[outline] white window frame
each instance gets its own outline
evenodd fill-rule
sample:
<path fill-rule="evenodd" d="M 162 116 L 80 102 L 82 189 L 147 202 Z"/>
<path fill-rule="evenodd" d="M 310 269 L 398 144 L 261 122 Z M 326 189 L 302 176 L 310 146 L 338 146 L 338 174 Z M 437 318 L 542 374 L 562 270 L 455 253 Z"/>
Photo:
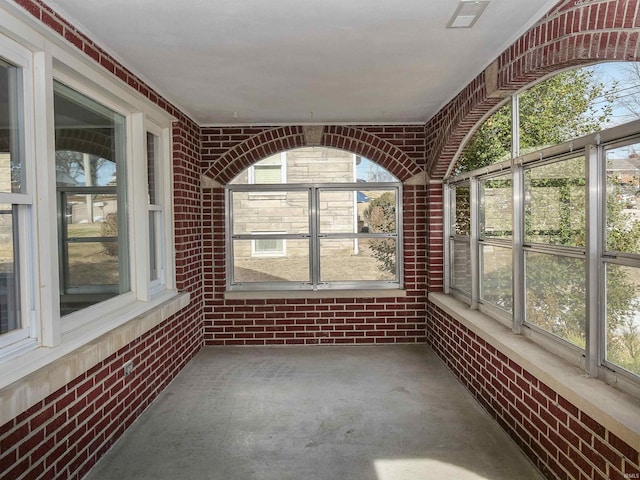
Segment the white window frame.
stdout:
<path fill-rule="evenodd" d="M 135 318 L 143 318 L 167 302 L 184 304 L 184 296 L 177 295 L 175 276 L 175 257 L 173 249 L 173 216 L 171 146 L 173 116 L 125 84 L 78 51 L 53 32 L 41 29 L 38 23 L 17 14 L 19 7 L 0 6 L 3 17 L 3 28 L 0 34 L 0 55 L 10 63 L 23 67 L 24 97 L 26 193 L 0 197 L 6 203 L 20 204 L 19 224 L 22 316 L 24 325 L 28 327 L 28 337 L 18 342 L 13 342 L 13 332 L 0 335 L 0 389 L 53 362 L 97 339 Z M 60 311 L 56 193 L 53 88 L 54 79 L 126 117 L 126 167 L 129 226 L 128 239 L 131 291 L 61 318 Z M 162 151 L 160 169 L 163 173 L 161 184 L 161 214 L 163 226 L 159 239 L 162 244 L 160 261 L 164 266 L 162 281 L 150 282 L 147 238 L 149 234 L 146 161 L 145 156 L 146 130 L 151 129 L 160 134 Z"/>
<path fill-rule="evenodd" d="M 251 251 L 252 257 L 281 257 L 286 256 L 286 239 L 283 238 L 275 239 L 281 241 L 282 248 L 278 250 L 259 250 L 257 247 L 257 242 L 264 240 L 269 240 L 268 238 L 264 239 L 256 238 L 251 240 Z M 287 233 L 283 231 L 263 232 L 255 231 L 250 233 L 253 235 L 267 235 L 271 234 L 278 235 L 283 235 Z"/>
<path fill-rule="evenodd" d="M 274 154 L 280 156 L 280 183 L 287 183 L 287 156 L 286 152 L 282 152 L 279 154 Z M 256 165 L 252 165 L 248 171 L 248 184 L 255 184 L 256 172 Z M 275 162 L 273 165 L 277 165 Z"/>
<path fill-rule="evenodd" d="M 22 105 L 22 116 L 19 127 L 23 136 L 21 167 L 25 173 L 23 177 L 23 193 L 0 192 L 0 204 L 9 204 L 17 209 L 14 227 L 18 230 L 18 239 L 16 247 L 18 257 L 20 302 L 20 327 L 4 334 L 0 335 L 0 359 L 18 355 L 24 351 L 34 348 L 40 338 L 38 317 L 34 314 L 37 304 L 35 279 L 38 273 L 35 261 L 35 249 L 34 236 L 35 226 L 34 203 L 35 175 L 34 149 L 33 82 L 33 54 L 26 48 L 14 41 L 0 34 L 0 57 L 21 69 L 22 84 L 20 90 Z"/>

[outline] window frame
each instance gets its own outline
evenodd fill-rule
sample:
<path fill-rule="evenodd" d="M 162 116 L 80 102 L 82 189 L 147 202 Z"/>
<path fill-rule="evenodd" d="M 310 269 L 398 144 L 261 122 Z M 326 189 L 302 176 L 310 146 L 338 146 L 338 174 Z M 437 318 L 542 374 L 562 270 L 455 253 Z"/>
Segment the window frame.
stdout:
<path fill-rule="evenodd" d="M 15 284 L 19 292 L 18 300 L 20 312 L 17 322 L 21 326 L 0 335 L 0 359 L 17 355 L 36 346 L 39 336 L 39 320 L 33 313 L 37 305 L 36 284 L 32 274 L 37 274 L 37 266 L 35 262 L 35 242 L 33 241 L 35 228 L 34 203 L 35 175 L 34 144 L 33 87 L 34 61 L 32 52 L 16 42 L 0 34 L 0 57 L 8 63 L 20 69 L 19 101 L 21 110 L 18 115 L 18 126 L 21 137 L 20 153 L 22 156 L 20 164 L 23 171 L 21 192 L 0 192 L 0 203 L 12 206 L 13 215 L 14 260 L 17 264 L 18 279 Z"/>
<path fill-rule="evenodd" d="M 394 190 L 396 194 L 395 223 L 396 233 L 349 233 L 325 234 L 320 232 L 320 211 L 318 207 L 320 191 L 325 190 L 355 192 L 362 190 L 363 183 L 321 183 L 287 184 L 229 184 L 225 186 L 225 208 L 227 247 L 226 255 L 227 273 L 227 291 L 299 291 L 348 290 L 367 289 L 371 290 L 402 289 L 404 285 L 403 272 L 402 198 L 402 182 L 367 183 L 367 190 Z M 337 238 L 335 237 L 357 239 L 364 238 L 394 238 L 396 245 L 395 249 L 396 261 L 396 281 L 342 281 L 320 282 L 320 238 Z M 264 239 L 265 235 L 272 239 L 309 240 L 309 281 L 255 282 L 236 282 L 234 276 L 234 241 Z M 234 215 L 233 210 L 233 192 L 246 192 L 251 196 L 269 194 L 286 195 L 286 192 L 308 192 L 308 231 L 297 234 L 260 233 L 236 234 L 233 230 Z"/>
<path fill-rule="evenodd" d="M 608 361 L 605 355 L 606 306 L 604 289 L 605 283 L 605 265 L 612 264 L 640 267 L 640 254 L 606 251 L 604 233 L 606 226 L 606 164 L 605 151 L 608 147 L 640 141 L 640 120 L 606 130 L 472 171 L 446 178 L 444 182 L 445 216 L 445 230 L 447 234 L 445 245 L 445 293 L 455 296 L 475 309 L 479 310 L 511 329 L 514 333 L 524 335 L 553 353 L 581 368 L 589 375 L 600 379 L 636 396 L 640 396 L 640 375 Z M 463 294 L 452 285 L 452 222 L 451 218 L 453 206 L 451 192 L 459 185 L 469 185 L 508 172 L 512 175 L 513 195 L 513 291 L 513 315 L 507 315 L 484 303 L 474 287 L 471 296 Z M 585 220 L 586 243 L 584 247 L 555 245 L 525 242 L 524 215 L 524 170 L 547 163 L 552 163 L 584 155 L 586 179 Z M 524 256 L 527 251 L 544 253 L 584 259 L 586 300 L 585 307 L 585 348 L 581 348 L 553 334 L 526 322 L 524 318 Z M 477 253 L 482 241 L 479 237 L 480 198 L 472 194 L 470 251 Z M 479 261 L 476 260 L 472 282 L 476 286 L 479 281 Z"/>

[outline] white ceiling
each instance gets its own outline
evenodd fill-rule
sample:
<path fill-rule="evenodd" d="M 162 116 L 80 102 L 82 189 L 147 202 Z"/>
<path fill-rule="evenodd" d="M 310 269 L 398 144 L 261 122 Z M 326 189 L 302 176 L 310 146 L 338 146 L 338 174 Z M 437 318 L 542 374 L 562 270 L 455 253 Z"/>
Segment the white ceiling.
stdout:
<path fill-rule="evenodd" d="M 557 0 L 492 0 L 472 29 L 445 29 L 458 4 L 458 0 L 191 0 L 46 0 L 50 5 L 201 125 L 332 123 L 402 123 L 425 122 L 555 4 Z"/>

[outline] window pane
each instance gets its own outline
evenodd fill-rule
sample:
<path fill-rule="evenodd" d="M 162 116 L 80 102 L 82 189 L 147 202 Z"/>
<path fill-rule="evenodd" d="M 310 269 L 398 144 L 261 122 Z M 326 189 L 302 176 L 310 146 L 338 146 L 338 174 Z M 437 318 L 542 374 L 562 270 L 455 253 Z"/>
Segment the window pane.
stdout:
<path fill-rule="evenodd" d="M 640 376 L 640 269 L 621 265 L 607 264 L 606 269 L 606 311 L 607 315 L 606 324 L 606 359 Z"/>
<path fill-rule="evenodd" d="M 129 290 L 127 240 L 125 163 L 125 121 L 124 117 L 77 92 L 57 82 L 54 85 L 54 108 L 56 155 L 55 159 L 60 227 L 59 231 L 61 287 L 61 310 L 63 315 L 102 301 Z"/>
<path fill-rule="evenodd" d="M 471 217 L 470 188 L 468 185 L 454 186 L 451 191 L 452 197 L 452 209 L 451 213 L 452 217 L 451 221 L 452 227 L 451 235 L 461 235 L 470 236 Z"/>
<path fill-rule="evenodd" d="M 525 255 L 525 291 L 526 301 L 525 314 L 526 322 L 537 326 L 557 336 L 582 348 L 585 348 L 586 294 L 586 280 L 585 263 L 583 259 L 566 257 L 527 251 Z"/>
<path fill-rule="evenodd" d="M 512 143 L 511 138 L 512 133 L 511 122 L 511 106 L 508 104 L 501 108 L 488 119 L 481 126 L 467 143 L 453 172 L 454 175 L 469 171 L 503 161 L 511 158 Z"/>
<path fill-rule="evenodd" d="M 309 263 L 309 243 L 308 239 L 298 240 L 288 239 L 286 243 L 286 256 L 255 256 L 252 251 L 252 240 L 234 240 L 233 244 L 234 252 L 234 274 L 233 279 L 235 283 L 278 282 L 282 281 L 301 282 L 310 282 Z"/>
<path fill-rule="evenodd" d="M 512 214 L 513 201 L 512 178 L 510 174 L 489 179 L 485 179 L 480 182 L 480 223 L 481 237 L 486 238 L 499 238 L 512 239 L 513 223 Z"/>
<path fill-rule="evenodd" d="M 378 280 L 395 281 L 397 277 L 396 272 L 396 240 L 391 238 L 379 239 L 320 239 L 320 281 L 324 282 L 339 281 L 367 281 Z"/>
<path fill-rule="evenodd" d="M 319 206 L 320 232 L 324 234 L 335 233 L 396 233 L 396 211 L 397 205 L 396 190 L 378 190 L 372 189 L 363 191 L 347 190 L 332 190 L 324 189 L 319 191 Z"/>
<path fill-rule="evenodd" d="M 606 238 L 606 250 L 613 251 L 640 254 L 640 142 L 606 150 L 607 201 L 606 210 L 607 221 Z"/>
<path fill-rule="evenodd" d="M 232 195 L 233 221 L 233 235 L 248 234 L 255 232 L 277 232 L 295 234 L 305 234 L 309 232 L 309 191 L 295 192 L 240 192 L 234 191 Z"/>
<path fill-rule="evenodd" d="M 149 204 L 153 205 L 158 203 L 157 187 L 158 189 L 157 170 L 158 138 L 159 137 L 147 131 L 147 172 L 148 186 Z"/>
<path fill-rule="evenodd" d="M 4 333 L 20 328 L 20 308 L 19 275 L 18 254 L 15 241 L 17 237 L 17 225 L 15 221 L 15 207 L 7 204 L 0 204 L 0 334 Z"/>
<path fill-rule="evenodd" d="M 489 303 L 502 309 L 509 313 L 512 313 L 513 298 L 512 289 L 512 249 L 494 246 L 493 245 L 481 245 L 480 252 L 481 269 L 480 298 L 485 302 Z"/>
<path fill-rule="evenodd" d="M 611 114 L 607 101 L 601 101 L 606 97 L 610 97 L 615 81 L 607 85 L 595 78 L 593 68 L 587 67 L 561 72 L 539 83 L 519 96 L 520 124 L 519 130 L 521 155 L 575 139 L 602 130 Z"/>
<path fill-rule="evenodd" d="M 528 169 L 525 173 L 525 216 L 526 242 L 584 247 L 586 239 L 586 228 L 585 224 L 586 204 L 585 198 L 586 192 L 585 161 L 583 156 Z"/>
<path fill-rule="evenodd" d="M 22 162 L 23 147 L 22 132 L 20 125 L 22 121 L 22 69 L 0 60 L 0 192 L 20 193 L 24 184 L 23 177 L 24 173 Z"/>
<path fill-rule="evenodd" d="M 156 221 L 156 216 L 158 216 L 160 212 L 156 211 L 149 211 L 149 252 L 150 280 L 153 281 L 159 279 L 158 259 L 157 238 L 157 230 L 159 226 Z"/>
<path fill-rule="evenodd" d="M 468 294 L 471 295 L 471 269 L 470 246 L 468 242 L 454 240 L 451 243 L 452 248 L 451 273 L 451 286 Z"/>

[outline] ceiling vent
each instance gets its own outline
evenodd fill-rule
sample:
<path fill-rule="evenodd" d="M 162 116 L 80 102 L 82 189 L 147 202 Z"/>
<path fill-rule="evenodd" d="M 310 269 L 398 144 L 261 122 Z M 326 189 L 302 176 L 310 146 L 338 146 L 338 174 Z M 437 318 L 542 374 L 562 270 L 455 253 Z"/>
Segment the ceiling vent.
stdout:
<path fill-rule="evenodd" d="M 454 13 L 451 19 L 447 24 L 447 28 L 472 28 L 480 16 L 490 2 L 490 0 L 461 0 Z"/>

